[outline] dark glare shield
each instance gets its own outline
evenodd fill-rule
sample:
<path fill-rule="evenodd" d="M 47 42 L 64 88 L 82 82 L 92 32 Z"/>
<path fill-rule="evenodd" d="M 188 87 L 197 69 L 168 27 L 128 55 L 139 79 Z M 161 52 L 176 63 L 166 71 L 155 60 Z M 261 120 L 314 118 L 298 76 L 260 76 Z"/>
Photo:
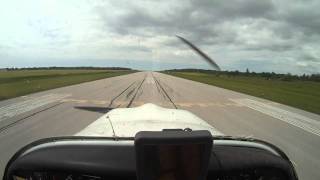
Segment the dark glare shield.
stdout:
<path fill-rule="evenodd" d="M 212 144 L 212 135 L 208 132 L 196 132 L 174 131 L 176 132 L 170 132 L 171 139 L 166 132 L 143 132 L 139 134 L 135 141 L 137 174 L 139 180 L 202 180 L 206 177 Z M 154 137 L 154 142 L 149 141 Z M 193 138 L 191 134 L 197 134 Z"/>

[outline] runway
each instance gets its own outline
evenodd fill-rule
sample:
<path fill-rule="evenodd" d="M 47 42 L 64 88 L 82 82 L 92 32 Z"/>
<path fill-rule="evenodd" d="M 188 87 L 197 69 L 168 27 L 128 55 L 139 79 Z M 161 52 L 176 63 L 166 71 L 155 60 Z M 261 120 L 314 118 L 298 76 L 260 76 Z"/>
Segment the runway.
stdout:
<path fill-rule="evenodd" d="M 155 72 L 141 72 L 99 80 L 37 93 L 0 102 L 0 176 L 2 177 L 5 166 L 10 157 L 21 147 L 33 141 L 46 137 L 72 135 L 76 134 L 105 113 L 115 108 L 124 107 L 135 107 L 147 103 L 151 103 L 168 108 L 185 109 L 195 114 L 226 135 L 252 137 L 270 142 L 281 148 L 290 158 L 296 167 L 300 179 L 320 179 L 320 174 L 318 170 L 320 166 L 320 116 L 315 114 L 259 98 L 216 87 Z"/>

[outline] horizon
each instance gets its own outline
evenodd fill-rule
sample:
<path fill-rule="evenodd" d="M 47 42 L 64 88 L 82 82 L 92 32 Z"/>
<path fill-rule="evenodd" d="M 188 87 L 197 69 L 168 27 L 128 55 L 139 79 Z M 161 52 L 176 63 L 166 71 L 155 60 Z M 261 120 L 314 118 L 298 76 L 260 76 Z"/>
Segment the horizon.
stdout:
<path fill-rule="evenodd" d="M 163 69 L 156 69 L 152 70 L 148 69 L 138 69 L 122 66 L 26 66 L 24 67 L 0 67 L 0 70 L 10 69 L 11 70 L 24 70 L 28 69 L 37 70 L 45 69 L 52 70 L 59 70 L 59 68 L 64 69 L 68 69 L 68 68 L 72 69 L 75 68 L 75 69 L 79 68 L 79 70 L 84 69 L 99 68 L 103 69 L 104 67 L 105 69 L 112 68 L 121 68 L 133 70 L 148 72 L 148 71 L 153 72 L 159 71 L 184 70 L 202 70 L 207 71 L 226 72 L 235 72 L 246 73 L 248 69 L 248 71 L 250 73 L 259 73 L 257 74 L 264 73 L 274 73 L 280 75 L 287 75 L 289 74 L 293 76 L 313 75 L 320 75 L 320 73 L 313 73 L 309 74 L 305 73 L 301 74 L 294 74 L 289 72 L 285 73 L 279 73 L 271 71 L 272 72 L 264 71 L 259 71 L 261 72 L 251 70 L 247 68 L 247 69 L 243 70 L 220 70 L 220 71 L 212 69 L 200 68 L 188 68 L 190 67 L 185 68 L 181 68 Z"/>

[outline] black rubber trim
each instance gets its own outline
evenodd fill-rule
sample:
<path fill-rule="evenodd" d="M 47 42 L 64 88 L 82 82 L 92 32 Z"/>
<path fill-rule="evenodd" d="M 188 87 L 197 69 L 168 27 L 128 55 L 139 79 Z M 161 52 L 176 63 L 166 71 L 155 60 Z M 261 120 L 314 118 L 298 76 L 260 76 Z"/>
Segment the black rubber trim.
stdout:
<path fill-rule="evenodd" d="M 103 137 L 85 136 L 64 136 L 62 137 L 53 137 L 37 140 L 23 147 L 12 156 L 8 162 L 5 168 L 5 173 L 4 171 L 3 179 L 8 179 L 7 176 L 8 169 L 11 165 L 13 161 L 14 161 L 19 157 L 27 150 L 31 148 L 41 144 L 59 141 L 79 140 L 79 141 L 96 140 L 104 140 L 123 141 L 129 141 L 134 140 L 134 137 Z"/>
<path fill-rule="evenodd" d="M 4 179 L 8 179 L 8 169 L 11 165 L 13 161 L 14 161 L 19 157 L 27 150 L 33 147 L 41 144 L 59 141 L 59 142 L 64 141 L 74 140 L 83 141 L 97 140 L 120 141 L 134 141 L 134 137 L 97 137 L 91 136 L 93 137 L 81 136 L 66 136 L 62 137 L 54 137 L 42 139 L 33 142 L 27 145 L 22 148 L 16 153 L 14 155 L 9 161 L 7 164 L 3 178 Z M 252 138 L 237 137 L 227 136 L 216 136 L 212 138 L 214 139 L 212 140 L 232 140 L 249 142 L 253 142 L 263 144 L 273 149 L 285 160 L 289 163 L 292 168 L 295 179 L 298 179 L 298 177 L 294 167 L 292 163 L 288 157 L 281 149 L 274 145 L 265 141 Z"/>

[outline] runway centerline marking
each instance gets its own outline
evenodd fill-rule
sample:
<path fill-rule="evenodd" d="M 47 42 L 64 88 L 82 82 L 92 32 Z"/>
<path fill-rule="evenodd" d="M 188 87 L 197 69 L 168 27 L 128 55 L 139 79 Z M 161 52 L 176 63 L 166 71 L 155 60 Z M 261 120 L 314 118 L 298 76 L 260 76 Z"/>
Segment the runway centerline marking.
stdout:
<path fill-rule="evenodd" d="M 265 114 L 297 127 L 315 135 L 320 136 L 320 121 L 315 120 L 305 116 L 279 108 L 266 103 L 261 102 L 250 99 L 231 99 L 229 100 L 240 104 L 247 107 Z"/>

